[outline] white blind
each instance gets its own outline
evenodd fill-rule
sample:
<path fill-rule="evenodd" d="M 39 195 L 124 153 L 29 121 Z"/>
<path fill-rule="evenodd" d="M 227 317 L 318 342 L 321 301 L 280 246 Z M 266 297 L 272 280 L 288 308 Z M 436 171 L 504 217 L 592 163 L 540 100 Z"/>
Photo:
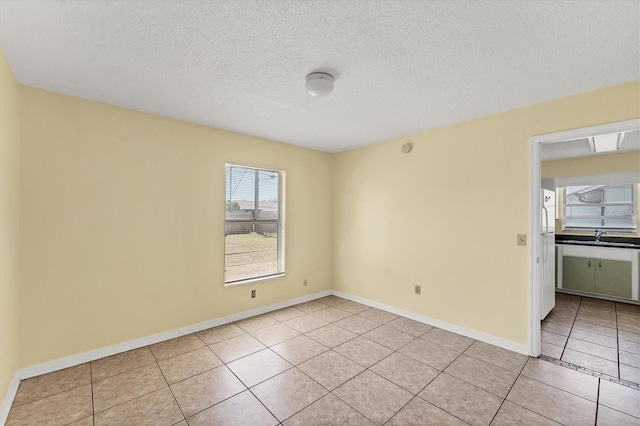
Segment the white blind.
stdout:
<path fill-rule="evenodd" d="M 563 229 L 585 230 L 595 230 L 595 229 L 626 232 L 635 232 L 637 228 L 637 215 L 636 184 L 622 184 L 618 185 L 567 186 L 564 191 L 564 204 Z"/>
<path fill-rule="evenodd" d="M 280 172 L 232 165 L 226 165 L 225 172 L 226 179 L 225 212 L 225 283 L 231 283 L 283 273 L 281 233 L 282 227 L 280 216 Z"/>

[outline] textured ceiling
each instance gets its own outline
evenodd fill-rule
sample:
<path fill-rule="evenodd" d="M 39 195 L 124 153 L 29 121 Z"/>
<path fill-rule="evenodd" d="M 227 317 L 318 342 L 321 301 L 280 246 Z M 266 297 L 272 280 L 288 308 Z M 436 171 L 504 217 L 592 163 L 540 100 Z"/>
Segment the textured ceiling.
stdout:
<path fill-rule="evenodd" d="M 640 78 L 640 1 L 588 1 L 373 1 L 206 1 L 0 1 L 0 43 L 19 82 L 23 84 L 139 110 L 325 151 L 336 152 L 449 124 L 630 81 Z M 330 71 L 336 78 L 334 93 L 324 98 L 311 98 L 304 89 L 304 75 L 315 70 Z"/>
<path fill-rule="evenodd" d="M 566 141 L 542 144 L 541 149 L 541 160 L 544 161 L 583 157 L 598 155 L 605 155 L 623 152 L 640 151 L 640 131 L 629 131 L 624 134 L 622 143 L 618 151 L 595 153 L 591 151 L 589 140 L 585 138 Z"/>

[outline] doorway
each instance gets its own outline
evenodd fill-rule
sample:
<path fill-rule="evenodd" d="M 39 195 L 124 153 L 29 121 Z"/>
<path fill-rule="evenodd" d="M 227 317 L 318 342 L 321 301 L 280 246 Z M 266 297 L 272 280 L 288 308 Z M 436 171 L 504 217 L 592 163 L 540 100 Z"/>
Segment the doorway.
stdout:
<path fill-rule="evenodd" d="M 541 335 L 542 277 L 540 262 L 540 256 L 543 240 L 537 237 L 541 234 L 541 221 L 542 201 L 540 196 L 541 188 L 541 148 L 546 145 L 587 138 L 593 136 L 640 130 L 640 119 L 625 121 L 543 135 L 535 136 L 530 139 L 530 169 L 529 232 L 531 243 L 529 247 L 529 268 L 530 272 L 529 283 L 529 355 L 536 357 L 540 356 L 541 342 Z"/>

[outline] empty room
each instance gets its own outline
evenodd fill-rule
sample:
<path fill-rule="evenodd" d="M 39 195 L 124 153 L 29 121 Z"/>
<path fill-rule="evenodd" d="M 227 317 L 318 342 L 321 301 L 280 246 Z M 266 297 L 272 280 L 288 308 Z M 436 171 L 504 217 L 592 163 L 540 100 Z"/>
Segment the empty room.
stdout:
<path fill-rule="evenodd" d="M 210 0 L 0 0 L 0 425 L 239 425 L 640 425 L 640 2 L 636 0 L 553 1 L 515 0 Z"/>

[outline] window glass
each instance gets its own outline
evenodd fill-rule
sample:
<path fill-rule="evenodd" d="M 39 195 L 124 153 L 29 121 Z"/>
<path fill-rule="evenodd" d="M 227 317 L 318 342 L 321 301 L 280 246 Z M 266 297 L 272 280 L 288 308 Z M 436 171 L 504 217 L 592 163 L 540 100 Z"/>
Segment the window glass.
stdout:
<path fill-rule="evenodd" d="M 225 257 L 225 284 L 234 284 L 247 280 L 278 275 L 284 273 L 282 232 L 284 227 L 281 218 L 281 183 L 282 172 L 226 164 Z"/>
<path fill-rule="evenodd" d="M 624 184 L 622 185 L 598 185 L 566 187 L 564 191 L 564 201 L 563 230 L 590 231 L 599 230 L 621 232 L 637 232 L 637 215 L 636 184 Z"/>

